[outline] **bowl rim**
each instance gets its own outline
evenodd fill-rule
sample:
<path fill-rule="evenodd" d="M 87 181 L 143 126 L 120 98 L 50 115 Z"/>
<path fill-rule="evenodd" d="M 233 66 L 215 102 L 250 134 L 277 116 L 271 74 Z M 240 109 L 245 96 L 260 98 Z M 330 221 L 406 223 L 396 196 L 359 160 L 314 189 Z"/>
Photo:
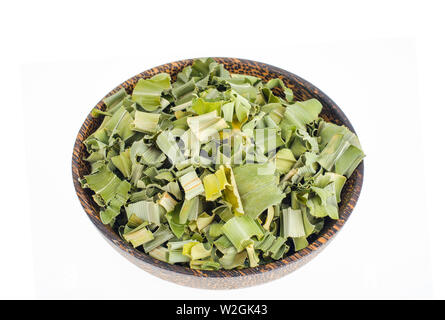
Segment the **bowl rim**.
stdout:
<path fill-rule="evenodd" d="M 336 234 L 343 226 L 350 216 L 358 200 L 363 183 L 364 165 L 363 160 L 354 172 L 355 178 L 352 187 L 351 196 L 343 206 L 339 206 L 340 218 L 305 248 L 283 258 L 279 260 L 255 267 L 236 270 L 220 270 L 216 271 L 192 269 L 184 266 L 170 264 L 156 259 L 132 247 L 127 243 L 107 225 L 102 224 L 94 209 L 85 199 L 91 197 L 78 181 L 81 176 L 79 171 L 80 155 L 82 155 L 83 142 L 86 138 L 83 133 L 87 128 L 85 124 L 94 121 L 90 111 L 76 137 L 72 157 L 72 175 L 75 191 L 87 216 L 106 239 L 117 248 L 145 263 L 164 270 L 191 276 L 210 278 L 231 277 L 241 277 L 253 274 L 263 273 L 282 268 L 290 264 L 303 260 L 313 253 L 318 253 Z M 283 69 L 264 63 L 246 59 L 223 57 L 212 57 L 215 61 L 226 65 L 231 63 L 254 64 L 282 76 L 283 80 L 287 78 L 297 82 L 306 90 L 310 92 L 316 98 L 333 110 L 341 120 L 342 124 L 355 133 L 354 128 L 347 117 L 334 101 L 319 89 L 306 80 Z M 124 83 L 146 77 L 146 73 L 152 70 L 156 73 L 162 72 L 162 68 L 171 65 L 178 64 L 182 65 L 186 64 L 190 65 L 196 58 L 179 60 L 163 64 L 146 70 L 130 78 L 112 90 L 96 104 L 94 108 L 104 107 L 103 100 L 121 88 L 125 88 Z"/>

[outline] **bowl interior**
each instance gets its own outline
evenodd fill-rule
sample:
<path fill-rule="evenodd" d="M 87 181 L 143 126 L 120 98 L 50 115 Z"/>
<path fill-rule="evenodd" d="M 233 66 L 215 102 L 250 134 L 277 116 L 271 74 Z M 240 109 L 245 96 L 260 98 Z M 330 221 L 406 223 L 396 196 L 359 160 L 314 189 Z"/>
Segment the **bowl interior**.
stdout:
<path fill-rule="evenodd" d="M 323 229 L 318 235 L 312 237 L 308 247 L 295 253 L 291 254 L 280 260 L 256 267 L 239 270 L 231 270 L 209 271 L 195 270 L 177 265 L 171 265 L 155 259 L 133 248 L 120 238 L 118 234 L 108 226 L 101 223 L 99 216 L 99 208 L 92 198 L 92 191 L 81 188 L 78 178 L 89 173 L 89 164 L 83 160 L 86 156 L 86 149 L 82 142 L 101 125 L 103 118 L 93 118 L 90 113 L 82 126 L 77 136 L 73 152 L 72 165 L 73 180 L 78 197 L 84 209 L 91 220 L 104 236 L 120 249 L 125 251 L 136 258 L 155 266 L 180 273 L 203 277 L 228 277 L 241 276 L 253 273 L 260 273 L 278 268 L 301 259 L 318 250 L 327 243 L 344 224 L 350 215 L 358 199 L 362 183 L 364 166 L 362 162 L 347 181 L 341 195 L 342 200 L 339 206 L 339 220 L 327 219 Z M 258 62 L 248 60 L 232 58 L 214 58 L 218 63 L 222 63 L 230 73 L 245 74 L 258 77 L 265 81 L 275 78 L 281 78 L 287 87 L 293 90 L 297 100 L 306 100 L 312 98 L 318 99 L 323 105 L 321 117 L 327 121 L 340 125 L 344 125 L 355 132 L 351 124 L 344 114 L 333 101 L 317 88 L 303 79 L 282 69 Z M 194 59 L 188 59 L 167 64 L 147 70 L 124 82 L 105 96 L 110 96 L 121 88 L 125 88 L 127 92 L 131 93 L 138 80 L 142 78 L 149 78 L 161 72 L 165 72 L 171 75 L 172 81 L 176 81 L 176 76 L 184 67 L 192 64 Z M 95 107 L 101 110 L 106 110 L 102 99 Z M 276 93 L 281 94 L 280 89 Z"/>

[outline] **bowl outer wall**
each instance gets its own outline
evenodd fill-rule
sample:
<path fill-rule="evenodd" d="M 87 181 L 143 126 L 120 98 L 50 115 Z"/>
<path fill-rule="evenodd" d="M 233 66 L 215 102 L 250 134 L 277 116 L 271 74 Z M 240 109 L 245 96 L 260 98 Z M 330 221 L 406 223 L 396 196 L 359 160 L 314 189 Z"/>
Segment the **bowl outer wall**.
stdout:
<path fill-rule="evenodd" d="M 78 179 L 89 173 L 89 164 L 83 160 L 86 153 L 86 149 L 82 142 L 101 125 L 102 118 L 93 118 L 90 113 L 80 129 L 76 138 L 72 159 L 72 171 L 74 186 L 82 206 L 90 219 L 111 246 L 126 258 L 139 267 L 148 272 L 163 279 L 187 286 L 199 288 L 216 289 L 225 289 L 245 287 L 264 283 L 281 277 L 299 268 L 315 257 L 333 238 L 342 227 L 352 212 L 358 200 L 363 182 L 364 166 L 363 161 L 347 181 L 342 192 L 342 200 L 339 206 L 339 219 L 329 221 L 313 242 L 307 247 L 280 260 L 253 268 L 248 268 L 240 270 L 224 270 L 214 271 L 196 270 L 178 265 L 171 265 L 153 258 L 133 248 L 118 236 L 109 226 L 102 224 L 99 215 L 99 209 L 92 198 L 92 191 L 81 187 Z M 232 58 L 212 58 L 219 63 L 222 63 L 229 72 L 256 76 L 265 81 L 275 78 L 281 78 L 287 87 L 292 89 L 297 100 L 317 99 L 324 105 L 320 116 L 327 121 L 340 125 L 344 125 L 354 132 L 354 128 L 339 107 L 327 96 L 320 90 L 307 81 L 285 70 L 263 63 L 244 59 Z M 152 77 L 156 74 L 163 72 L 169 73 L 174 81 L 178 72 L 187 66 L 192 64 L 194 59 L 186 59 L 162 65 L 145 71 L 133 77 L 119 85 L 104 97 L 108 97 L 124 87 L 129 94 L 139 79 Z M 106 110 L 102 99 L 95 107 L 101 110 Z"/>

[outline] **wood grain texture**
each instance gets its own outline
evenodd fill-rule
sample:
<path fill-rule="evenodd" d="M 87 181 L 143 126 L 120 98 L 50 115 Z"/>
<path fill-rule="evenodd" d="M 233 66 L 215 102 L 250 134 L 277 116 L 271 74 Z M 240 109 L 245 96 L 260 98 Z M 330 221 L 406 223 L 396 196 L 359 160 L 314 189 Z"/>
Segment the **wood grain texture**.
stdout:
<path fill-rule="evenodd" d="M 75 189 L 79 199 L 86 213 L 96 227 L 109 243 L 122 255 L 141 268 L 163 279 L 187 286 L 212 289 L 225 289 L 245 287 L 259 284 L 279 278 L 297 269 L 313 258 L 330 242 L 345 223 L 351 214 L 358 200 L 363 181 L 364 163 L 362 162 L 347 181 L 342 192 L 338 220 L 327 220 L 323 229 L 310 244 L 307 248 L 291 254 L 280 260 L 253 268 L 238 270 L 204 271 L 192 269 L 177 265 L 171 265 L 155 259 L 133 248 L 124 241 L 108 226 L 101 223 L 99 216 L 99 209 L 92 198 L 92 191 L 82 188 L 78 179 L 89 173 L 89 165 L 84 159 L 86 155 L 86 149 L 82 142 L 98 128 L 103 118 L 93 118 L 90 113 L 82 125 L 76 138 L 72 158 L 72 173 Z M 275 78 L 281 78 L 287 87 L 293 90 L 297 100 L 318 99 L 323 105 L 321 117 L 330 122 L 348 127 L 351 131 L 355 132 L 351 124 L 345 115 L 335 103 L 320 90 L 305 80 L 282 69 L 262 63 L 243 59 L 231 58 L 214 58 L 218 63 L 222 63 L 229 72 L 250 75 L 258 77 L 265 81 Z M 192 64 L 193 58 L 170 63 L 147 70 L 125 81 L 106 95 L 108 97 L 123 87 L 130 94 L 138 80 L 142 78 L 150 78 L 156 74 L 163 72 L 169 73 L 174 81 L 178 72 L 187 66 Z M 102 99 L 95 107 L 101 110 L 106 110 Z"/>

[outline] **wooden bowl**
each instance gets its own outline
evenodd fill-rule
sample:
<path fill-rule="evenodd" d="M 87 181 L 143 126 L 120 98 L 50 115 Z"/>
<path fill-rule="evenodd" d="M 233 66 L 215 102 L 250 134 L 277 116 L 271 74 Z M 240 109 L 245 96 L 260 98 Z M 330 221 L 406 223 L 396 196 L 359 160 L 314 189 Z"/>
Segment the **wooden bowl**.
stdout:
<path fill-rule="evenodd" d="M 253 268 L 238 270 L 203 271 L 177 265 L 172 265 L 155 259 L 133 248 L 124 241 L 107 225 L 102 224 L 99 215 L 99 208 L 93 200 L 91 191 L 81 187 L 78 179 L 89 173 L 89 165 L 84 159 L 86 155 L 86 149 L 82 142 L 99 127 L 103 118 L 93 118 L 90 113 L 81 127 L 76 139 L 72 159 L 72 173 L 75 190 L 84 209 L 90 219 L 107 241 L 122 255 L 137 266 L 150 273 L 163 279 L 187 286 L 211 289 L 225 289 L 245 287 L 259 284 L 279 278 L 301 267 L 317 255 L 331 241 L 347 220 L 352 212 L 359 197 L 363 180 L 364 166 L 363 161 L 347 181 L 341 195 L 342 200 L 339 206 L 339 219 L 326 221 L 324 228 L 307 247 L 280 260 Z M 228 71 L 232 73 L 252 75 L 267 81 L 273 78 L 281 78 L 287 86 L 293 90 L 297 100 L 318 99 L 323 105 L 321 117 L 330 122 L 340 125 L 344 125 L 354 132 L 353 127 L 345 115 L 335 103 L 320 90 L 305 80 L 285 70 L 263 63 L 243 59 L 231 58 L 214 58 L 218 63 L 222 63 Z M 161 72 L 169 73 L 174 81 L 178 72 L 187 66 L 192 64 L 193 59 L 187 59 L 162 65 L 145 71 L 124 82 L 106 95 L 110 96 L 121 88 L 125 88 L 127 92 L 131 93 L 135 85 L 140 78 L 149 78 Z M 102 99 L 95 107 L 101 110 L 106 110 Z"/>

